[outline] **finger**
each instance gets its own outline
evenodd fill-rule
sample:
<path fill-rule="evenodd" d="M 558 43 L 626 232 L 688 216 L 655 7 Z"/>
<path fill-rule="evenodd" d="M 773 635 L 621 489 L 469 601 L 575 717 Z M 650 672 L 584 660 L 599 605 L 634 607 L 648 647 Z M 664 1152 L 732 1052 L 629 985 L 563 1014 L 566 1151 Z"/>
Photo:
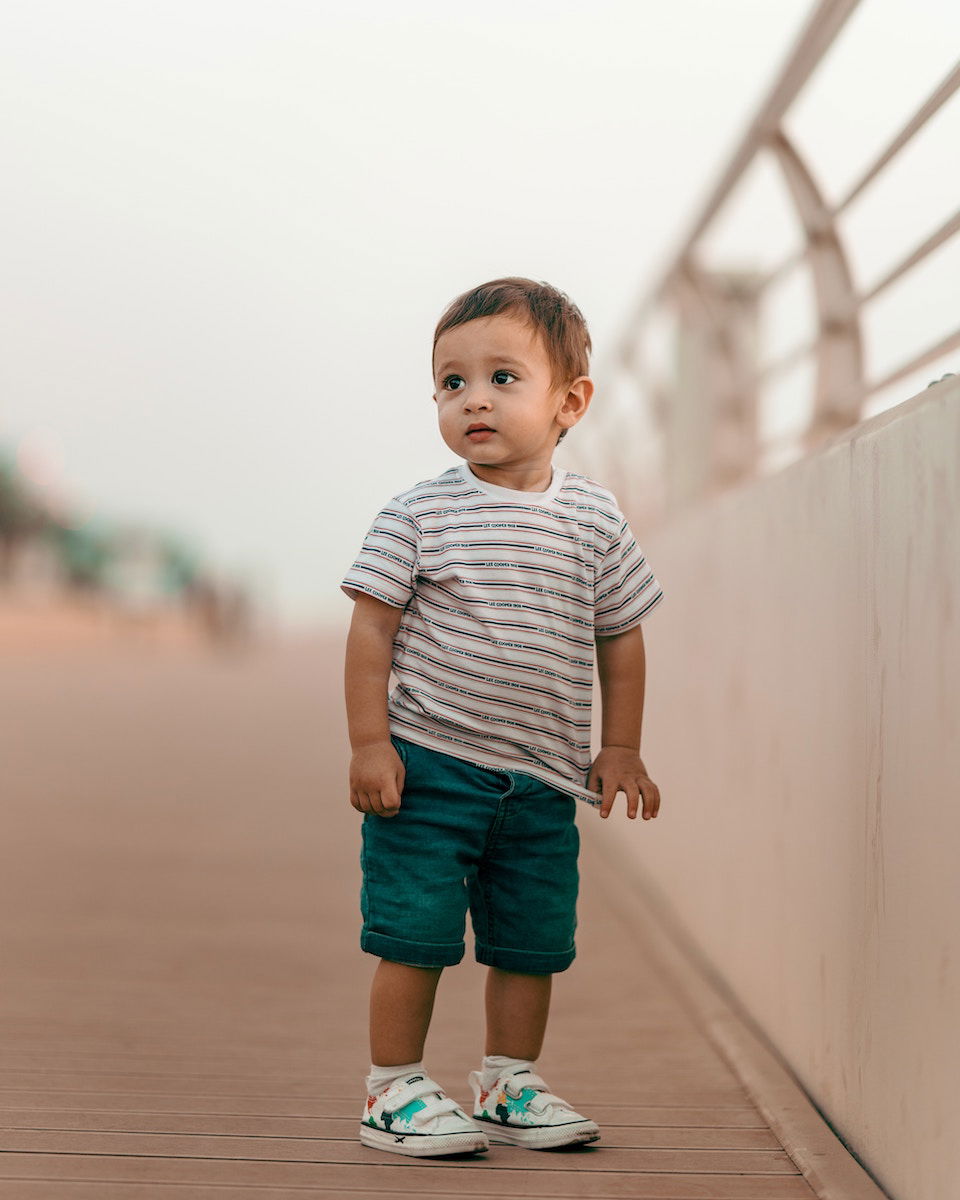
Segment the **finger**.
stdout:
<path fill-rule="evenodd" d="M 400 807 L 401 800 L 400 793 L 394 783 L 386 785 L 380 793 L 381 815 L 386 816 L 394 816 Z"/>
<path fill-rule="evenodd" d="M 600 783 L 597 769 L 594 765 L 591 769 L 588 775 L 586 783 L 587 789 L 594 792 L 600 792 Z"/>
<path fill-rule="evenodd" d="M 626 786 L 625 790 L 627 799 L 627 814 L 629 819 L 635 819 L 637 815 L 641 790 L 635 781 L 629 781 Z"/>
<path fill-rule="evenodd" d="M 391 818 L 397 815 L 400 807 L 400 796 L 392 792 L 389 786 L 374 794 L 376 806 L 375 811 L 380 817 Z"/>
<path fill-rule="evenodd" d="M 359 795 L 355 789 L 351 789 L 350 794 L 350 803 L 355 809 L 362 812 L 363 810 Z"/>
<path fill-rule="evenodd" d="M 608 782 L 605 779 L 602 784 L 602 792 L 601 817 L 606 818 L 608 817 L 613 806 L 619 787 L 616 783 Z"/>
<path fill-rule="evenodd" d="M 660 792 L 656 785 L 652 783 L 651 788 L 651 794 L 648 798 L 645 793 L 644 814 L 645 818 L 649 808 L 651 818 L 656 817 L 659 811 L 660 803 Z"/>
<path fill-rule="evenodd" d="M 604 818 L 608 813 L 604 809 L 603 784 L 602 776 L 595 776 L 594 786 L 594 790 L 600 798 L 600 801 L 598 807 L 599 815 Z"/>
<path fill-rule="evenodd" d="M 385 806 L 391 808 L 394 814 L 401 806 L 403 789 L 405 778 L 405 768 L 400 761 L 392 784 L 383 791 L 382 796 Z"/>
<path fill-rule="evenodd" d="M 656 813 L 658 798 L 658 794 L 656 786 L 652 781 L 648 780 L 640 784 L 643 801 L 642 815 L 644 819 L 651 819 Z"/>
<path fill-rule="evenodd" d="M 359 811 L 366 813 L 373 811 L 369 794 L 364 791 L 358 791 L 357 793 L 359 804 Z"/>

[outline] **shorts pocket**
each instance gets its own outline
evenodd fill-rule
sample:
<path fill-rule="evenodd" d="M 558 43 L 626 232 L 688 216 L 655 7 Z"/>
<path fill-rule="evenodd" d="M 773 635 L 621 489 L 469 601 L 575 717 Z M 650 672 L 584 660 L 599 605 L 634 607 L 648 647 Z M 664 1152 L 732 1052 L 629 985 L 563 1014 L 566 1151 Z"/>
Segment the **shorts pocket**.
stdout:
<path fill-rule="evenodd" d="M 393 746 L 401 760 L 406 770 L 408 764 L 407 757 L 407 742 L 392 735 L 390 739 Z"/>

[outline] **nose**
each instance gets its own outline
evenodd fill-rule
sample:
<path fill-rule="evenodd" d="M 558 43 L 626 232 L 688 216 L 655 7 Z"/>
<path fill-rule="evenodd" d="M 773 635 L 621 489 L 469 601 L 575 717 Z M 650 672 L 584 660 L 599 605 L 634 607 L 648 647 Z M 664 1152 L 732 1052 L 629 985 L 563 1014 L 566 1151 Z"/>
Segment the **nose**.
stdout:
<path fill-rule="evenodd" d="M 489 411 L 492 406 L 491 398 L 486 388 L 481 384 L 475 387 L 469 387 L 464 390 L 463 406 L 465 412 L 473 413 L 481 411 Z"/>

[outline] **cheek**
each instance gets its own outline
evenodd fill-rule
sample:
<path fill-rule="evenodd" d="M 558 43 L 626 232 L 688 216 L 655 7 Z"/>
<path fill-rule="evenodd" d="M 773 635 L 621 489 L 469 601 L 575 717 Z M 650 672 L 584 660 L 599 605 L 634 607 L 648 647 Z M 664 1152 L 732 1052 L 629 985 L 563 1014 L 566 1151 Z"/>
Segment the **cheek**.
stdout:
<path fill-rule="evenodd" d="M 456 428 L 455 414 L 449 405 L 439 405 L 437 413 L 438 427 L 441 434 L 445 436 L 453 433 Z"/>

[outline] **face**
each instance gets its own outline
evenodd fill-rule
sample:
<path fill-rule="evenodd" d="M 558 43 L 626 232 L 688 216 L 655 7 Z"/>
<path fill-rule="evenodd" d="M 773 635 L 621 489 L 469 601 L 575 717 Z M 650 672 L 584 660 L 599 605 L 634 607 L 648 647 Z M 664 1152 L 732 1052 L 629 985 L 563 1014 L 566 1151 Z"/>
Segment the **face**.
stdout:
<path fill-rule="evenodd" d="M 593 384 L 586 376 L 558 389 L 552 384 L 550 363 L 540 335 L 511 313 L 472 320 L 445 332 L 438 340 L 434 357 L 435 393 L 441 435 L 449 448 L 470 463 L 478 477 L 509 487 L 532 487 L 530 481 L 548 471 L 560 433 L 578 422 L 588 406 Z"/>

